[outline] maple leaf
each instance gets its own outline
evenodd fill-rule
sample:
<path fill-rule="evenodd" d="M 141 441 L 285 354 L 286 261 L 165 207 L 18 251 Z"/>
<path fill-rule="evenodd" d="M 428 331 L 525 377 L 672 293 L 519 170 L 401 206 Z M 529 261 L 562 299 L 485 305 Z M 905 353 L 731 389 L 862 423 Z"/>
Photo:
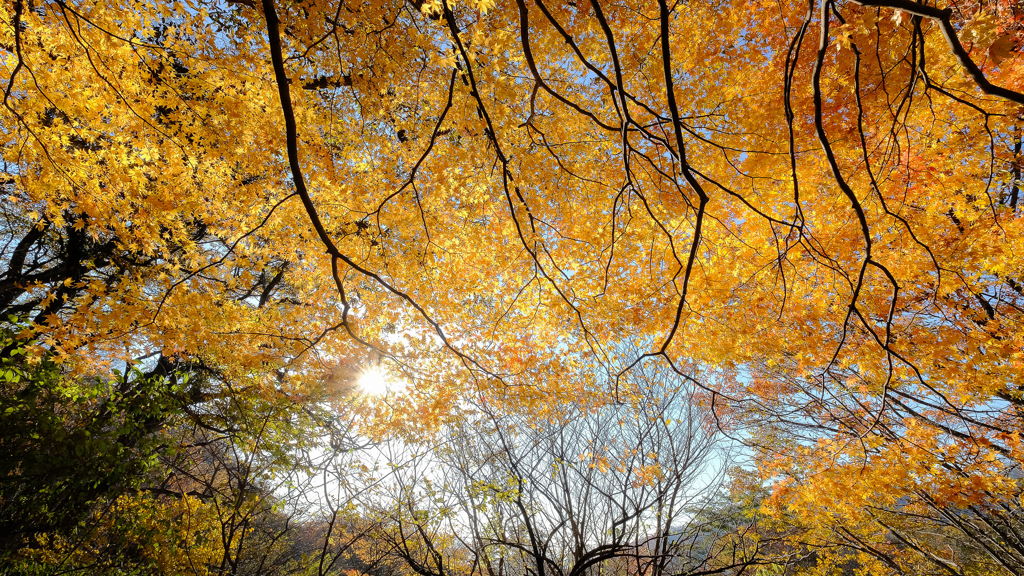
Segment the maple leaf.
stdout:
<path fill-rule="evenodd" d="M 840 50 L 844 49 L 848 50 L 852 50 L 852 41 L 853 35 L 851 30 L 847 29 L 845 25 L 836 29 L 836 41 L 837 45 Z"/>
<path fill-rule="evenodd" d="M 1009 35 L 998 37 L 987 49 L 988 53 L 994 64 L 998 65 L 1008 59 L 1012 58 L 1014 50 L 1014 41 Z"/>

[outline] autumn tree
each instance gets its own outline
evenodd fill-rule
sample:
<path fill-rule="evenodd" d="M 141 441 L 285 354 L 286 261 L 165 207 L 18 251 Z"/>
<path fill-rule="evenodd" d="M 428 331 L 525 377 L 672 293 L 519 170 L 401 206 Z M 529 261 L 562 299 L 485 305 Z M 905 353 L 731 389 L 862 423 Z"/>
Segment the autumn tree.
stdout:
<path fill-rule="evenodd" d="M 424 433 L 463 418 L 466 401 L 482 396 L 532 414 L 549 405 L 629 402 L 626 383 L 652 361 L 704 392 L 720 431 L 748 444 L 764 475 L 775 482 L 774 510 L 800 513 L 821 547 L 846 547 L 878 562 L 876 570 L 1015 573 L 1020 570 L 1020 318 L 1024 265 L 1019 252 L 1022 75 L 1020 7 L 1003 1 L 811 0 L 804 2 L 603 2 L 295 1 L 16 1 L 2 5 L 5 77 L 2 116 L 6 203 L 0 302 L 29 321 L 30 358 L 51 358 L 82 374 L 149 354 L 211 367 L 230 380 L 250 383 L 239 394 L 306 394 L 338 368 L 352 372 L 373 359 L 410 381 L 410 392 L 369 429 Z M 930 525 L 942 536 L 919 538 Z"/>

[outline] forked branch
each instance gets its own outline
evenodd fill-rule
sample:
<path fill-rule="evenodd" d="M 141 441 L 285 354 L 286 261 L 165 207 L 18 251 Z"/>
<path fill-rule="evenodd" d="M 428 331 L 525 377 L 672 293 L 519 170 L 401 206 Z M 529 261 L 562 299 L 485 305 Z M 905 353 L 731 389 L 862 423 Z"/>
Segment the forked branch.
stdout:
<path fill-rule="evenodd" d="M 982 70 L 972 59 L 961 43 L 951 22 L 952 12 L 950 8 L 941 9 L 929 6 L 910 0 L 853 0 L 855 4 L 873 7 L 889 8 L 930 19 L 938 23 L 945 39 L 952 53 L 982 91 L 986 94 L 999 97 L 1024 105 L 1024 94 L 992 84 L 985 76 Z"/>

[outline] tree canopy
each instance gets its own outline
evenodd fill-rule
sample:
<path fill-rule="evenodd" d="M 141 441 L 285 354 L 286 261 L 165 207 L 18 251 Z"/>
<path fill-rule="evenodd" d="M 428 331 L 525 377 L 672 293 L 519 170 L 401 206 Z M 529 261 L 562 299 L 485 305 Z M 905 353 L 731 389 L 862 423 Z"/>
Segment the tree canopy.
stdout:
<path fill-rule="evenodd" d="M 546 562 L 576 576 L 570 557 L 617 545 L 615 572 L 689 574 L 782 570 L 827 573 L 1016 574 L 1024 570 L 1023 250 L 1024 9 L 1010 0 L 689 0 L 517 0 L 513 2 L 432 0 L 10 0 L 0 4 L 2 180 L 0 301 L 4 455 L 0 505 L 27 507 L 2 519 L 20 524 L 25 536 L 0 555 L 23 566 L 142 566 L 172 572 L 390 570 L 494 576 L 492 541 L 529 557 L 508 570 L 543 576 Z M 577 550 L 540 550 L 533 526 L 558 542 L 560 505 L 577 493 L 527 465 L 585 478 L 589 469 L 609 476 L 583 483 L 615 503 L 637 490 L 666 505 L 705 488 L 705 508 L 651 524 L 643 505 L 602 543 L 603 524 L 578 529 Z M 101 551 L 152 533 L 149 517 L 173 518 L 182 531 L 160 537 L 195 556 L 102 556 Z M 451 486 L 398 491 L 368 465 L 367 451 L 392 451 L 393 478 L 421 482 L 415 462 L 438 462 Z M 651 447 L 651 463 L 608 447 L 628 440 L 641 446 L 689 441 L 703 464 Z M 360 398 L 355 383 L 371 366 L 405 388 L 380 397 Z M 457 501 L 488 530 L 427 515 L 433 497 Z M 669 427 L 682 403 L 689 407 L 664 441 L 621 424 L 642 414 Z M 726 492 L 688 470 L 734 464 Z M 67 467 L 94 452 L 88 488 Z M 496 492 L 472 507 L 474 469 Z M 53 478 L 52 491 L 26 497 L 32 478 Z M 38 457 L 47 442 L 60 444 L 57 459 Z M 373 490 L 397 493 L 390 509 Z M 613 455 L 599 463 L 587 441 Z M 588 425 L 618 428 L 587 436 Z M 669 498 L 673 478 L 688 485 Z"/>

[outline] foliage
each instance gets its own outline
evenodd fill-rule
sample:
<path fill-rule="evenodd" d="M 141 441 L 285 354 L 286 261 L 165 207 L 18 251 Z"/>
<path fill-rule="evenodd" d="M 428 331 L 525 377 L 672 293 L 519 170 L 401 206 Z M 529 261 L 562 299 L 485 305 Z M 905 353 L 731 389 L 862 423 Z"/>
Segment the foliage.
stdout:
<path fill-rule="evenodd" d="M 308 512 L 291 491 L 287 517 L 317 518 L 318 571 L 343 568 L 318 558 L 343 558 L 353 538 L 378 520 L 349 512 L 358 477 L 341 454 L 369 436 L 416 442 L 473 423 L 475 405 L 556 423 L 561 406 L 597 414 L 644 398 L 643 373 L 651 368 L 685 381 L 716 430 L 741 442 L 772 494 L 762 509 L 801 535 L 792 549 L 816 549 L 819 570 L 1012 574 L 1024 570 L 1020 502 L 1024 258 L 1020 252 L 1024 13 L 1012 2 L 865 0 L 651 2 L 384 0 L 118 0 L 106 3 L 12 0 L 0 5 L 4 79 L 0 119 L 3 172 L 1 313 L 28 319 L 0 352 L 0 359 L 40 382 L 97 383 L 99 396 L 40 394 L 9 414 L 26 419 L 47 402 L 71 417 L 35 420 L 71 450 L 88 443 L 74 434 L 144 425 L 156 391 L 114 396 L 93 376 L 146 356 L 176 370 L 204 375 L 173 394 L 182 419 L 162 422 L 179 447 L 161 465 L 188 479 L 184 491 L 159 480 L 153 487 L 216 502 L 224 539 L 220 571 L 242 572 L 240 537 L 257 522 L 274 525 L 273 488 L 286 476 L 297 487 L 320 473 L 339 485 Z M 359 416 L 343 425 L 321 413 L 372 360 L 409 385 L 386 402 L 352 404 Z M 110 417 L 89 430 L 85 405 L 112 399 Z M 37 447 L 18 427 L 4 446 Z M 299 422 L 318 427 L 319 439 L 303 436 Z M 131 378 L 132 386 L 157 386 L 157 380 Z"/>
<path fill-rule="evenodd" d="M 155 433 L 174 408 L 159 391 L 167 385 L 162 378 L 146 375 L 134 368 L 112 380 L 76 380 L 66 377 L 52 360 L 46 359 L 35 363 L 25 358 L 26 346 L 20 345 L 0 365 L 0 433 L 2 452 L 0 456 L 0 535 L 0 549 L 5 557 L 39 533 L 69 531 L 83 519 L 97 502 L 118 496 L 123 490 L 137 487 L 152 467 L 163 444 Z"/>
<path fill-rule="evenodd" d="M 96 574 L 214 574 L 211 568 L 222 554 L 214 511 L 193 496 L 161 502 L 143 494 L 121 496 L 98 512 L 88 523 L 67 534 L 48 533 L 37 535 L 37 541 L 23 550 L 7 567 L 11 572 L 30 574 L 50 574 L 63 570 L 84 571 Z"/>
<path fill-rule="evenodd" d="M 3 468 L 1 478 L 3 548 L 0 566 L 5 573 L 44 574 L 67 571 L 100 574 L 263 574 L 286 573 L 306 567 L 307 558 L 332 547 L 319 543 L 328 538 L 318 521 L 302 517 L 314 463 L 300 453 L 324 448 L 317 430 L 326 414 L 321 410 L 295 414 L 296 404 L 284 396 L 270 397 L 223 393 L 233 386 L 200 367 L 169 363 L 162 357 L 148 374 L 135 365 L 114 380 L 75 377 L 50 360 L 34 361 L 25 354 L 30 345 L 20 344 L 5 362 L 2 425 Z"/>

